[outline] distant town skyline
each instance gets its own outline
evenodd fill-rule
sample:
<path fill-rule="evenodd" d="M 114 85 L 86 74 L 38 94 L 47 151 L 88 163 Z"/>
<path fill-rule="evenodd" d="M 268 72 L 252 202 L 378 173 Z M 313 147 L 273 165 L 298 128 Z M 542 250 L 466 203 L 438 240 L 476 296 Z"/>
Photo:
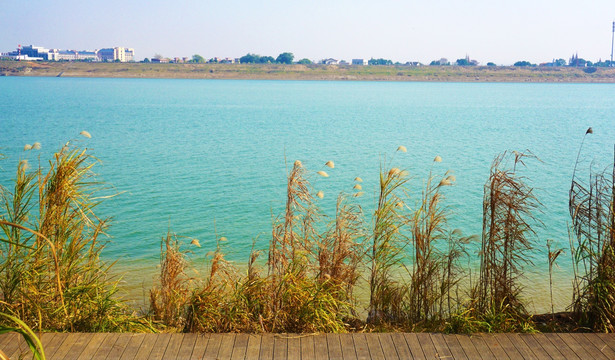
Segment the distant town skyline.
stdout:
<path fill-rule="evenodd" d="M 104 2 L 86 2 L 74 0 L 32 0 L 6 2 L 0 15 L 0 51 L 12 51 L 20 44 L 80 50 L 92 50 L 96 47 L 128 46 L 135 49 L 135 60 L 153 57 L 156 53 L 166 57 L 190 57 L 197 53 L 206 58 L 219 57 L 238 58 L 248 53 L 274 57 L 283 52 L 293 52 L 296 60 L 306 58 L 317 61 L 328 57 L 348 61 L 354 58 L 385 58 L 397 62 L 418 61 L 427 64 L 442 57 L 454 61 L 467 55 L 483 64 L 490 62 L 507 66 L 521 60 L 539 63 L 561 58 L 567 59 L 574 54 L 591 61 L 610 59 L 612 22 L 615 18 L 615 1 L 598 0 L 582 4 L 570 0 L 537 2 L 524 0 L 504 4 L 487 0 L 466 1 L 438 0 L 427 2 L 383 0 L 378 2 L 361 0 L 294 2 L 278 0 L 266 0 L 259 2 L 240 0 L 205 2 L 197 0 L 179 0 L 175 2 L 156 0 L 108 0 Z"/>

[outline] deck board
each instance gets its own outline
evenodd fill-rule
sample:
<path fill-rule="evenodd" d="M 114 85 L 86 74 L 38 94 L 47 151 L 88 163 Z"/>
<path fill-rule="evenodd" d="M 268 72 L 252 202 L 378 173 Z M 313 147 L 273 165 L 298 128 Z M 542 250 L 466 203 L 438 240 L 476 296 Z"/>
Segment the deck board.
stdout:
<path fill-rule="evenodd" d="M 315 358 L 314 351 L 314 336 L 310 335 L 306 336 L 301 338 L 301 355 L 302 359 L 313 359 Z"/>
<path fill-rule="evenodd" d="M 369 350 L 370 355 L 370 359 L 385 360 L 384 353 L 383 353 L 379 339 L 379 334 L 366 334 L 367 345 Z"/>
<path fill-rule="evenodd" d="M 185 333 L 182 343 L 179 350 L 177 354 L 177 359 L 186 360 L 191 359 L 192 353 L 195 347 L 196 341 L 199 335 L 195 333 Z"/>
<path fill-rule="evenodd" d="M 333 359 L 352 360 L 375 359 L 507 359 L 615 359 L 615 334 L 554 333 L 548 334 L 486 334 L 464 335 L 429 333 L 370 333 L 306 335 L 300 334 L 134 334 L 98 333 L 94 334 L 74 333 L 49 333 L 40 335 L 48 360 L 103 359 L 195 359 L 279 359 L 286 360 L 309 359 Z M 14 334 L 2 334 L 0 340 L 3 351 L 13 359 L 32 357 L 29 349 L 21 337 Z"/>
<path fill-rule="evenodd" d="M 426 357 L 422 349 L 421 345 L 417 336 L 417 334 L 413 333 L 407 333 L 403 334 L 409 349 L 412 354 L 412 358 L 419 360 L 423 360 L 427 358 Z"/>
<path fill-rule="evenodd" d="M 352 337 L 355 349 L 357 360 L 366 360 L 370 359 L 370 355 L 368 346 L 365 334 L 361 333 L 352 334 Z"/>

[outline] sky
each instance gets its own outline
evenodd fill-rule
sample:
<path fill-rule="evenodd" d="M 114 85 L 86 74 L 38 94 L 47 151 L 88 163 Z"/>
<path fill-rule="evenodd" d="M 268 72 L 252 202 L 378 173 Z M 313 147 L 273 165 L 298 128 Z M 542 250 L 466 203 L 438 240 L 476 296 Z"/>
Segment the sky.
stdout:
<path fill-rule="evenodd" d="M 137 60 L 159 54 L 165 57 L 190 57 L 196 53 L 206 58 L 237 58 L 249 53 L 276 57 L 283 52 L 293 52 L 296 60 L 306 58 L 317 61 L 326 58 L 341 60 L 383 58 L 396 62 L 417 61 L 428 63 L 432 60 L 446 58 L 452 62 L 467 55 L 481 64 L 492 62 L 501 65 L 509 65 L 520 60 L 541 63 L 560 58 L 569 59 L 572 54 L 593 61 L 611 59 L 612 24 L 615 19 L 615 0 L 573 0 L 518 0 L 512 1 L 484 0 L 405 0 L 314 0 L 306 1 L 284 0 L 96 0 L 0 0 L 0 52 L 12 51 L 20 44 L 62 49 L 87 50 L 119 46 L 134 48 Z"/>

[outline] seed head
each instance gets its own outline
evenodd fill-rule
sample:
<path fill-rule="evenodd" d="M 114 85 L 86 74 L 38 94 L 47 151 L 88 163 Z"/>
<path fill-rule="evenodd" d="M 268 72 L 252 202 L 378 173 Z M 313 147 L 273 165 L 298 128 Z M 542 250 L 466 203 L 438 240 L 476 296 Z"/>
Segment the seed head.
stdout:
<path fill-rule="evenodd" d="M 41 145 L 40 142 L 36 142 L 32 145 L 32 149 L 39 150 L 41 149 Z"/>
<path fill-rule="evenodd" d="M 445 178 L 444 180 L 443 178 L 439 184 L 439 186 L 448 186 L 452 185 L 452 182 L 449 180 Z"/>
<path fill-rule="evenodd" d="M 449 180 L 451 182 L 455 182 L 456 180 L 456 179 L 455 175 L 450 175 L 446 177 L 446 180 Z"/>
<path fill-rule="evenodd" d="M 356 177 L 354 180 L 354 181 L 359 182 L 363 182 L 363 181 L 360 177 Z"/>
<path fill-rule="evenodd" d="M 30 150 L 32 149 L 32 145 L 28 144 L 25 144 L 23 150 L 26 151 Z"/>
<path fill-rule="evenodd" d="M 399 174 L 400 172 L 399 168 L 391 168 L 389 172 L 389 176 L 391 176 Z"/>
<path fill-rule="evenodd" d="M 294 166 L 297 167 L 301 167 L 302 165 L 302 164 L 300 160 L 296 160 L 294 163 Z"/>
<path fill-rule="evenodd" d="M 439 155 L 435 157 L 433 161 L 436 162 L 442 162 L 442 160 L 441 155 L 440 157 Z"/>
<path fill-rule="evenodd" d="M 353 195 L 355 197 L 360 197 L 364 195 L 364 192 L 358 192 Z"/>
<path fill-rule="evenodd" d="M 355 184 L 357 185 L 354 185 L 353 189 L 358 190 L 362 190 L 362 186 L 359 184 Z"/>
<path fill-rule="evenodd" d="M 229 240 L 225 237 L 221 237 L 220 236 L 219 241 L 223 242 Z"/>
<path fill-rule="evenodd" d="M 201 247 L 200 243 L 199 243 L 198 239 L 193 239 L 191 242 L 191 244 L 197 246 L 197 247 Z"/>
<path fill-rule="evenodd" d="M 589 127 L 586 132 L 586 134 L 593 134 L 593 130 L 592 127 Z"/>
<path fill-rule="evenodd" d="M 329 177 L 329 175 L 324 171 L 319 171 L 316 173 L 324 177 Z"/>
<path fill-rule="evenodd" d="M 406 147 L 402 145 L 398 147 L 397 150 L 398 151 L 406 153 L 407 151 Z"/>
<path fill-rule="evenodd" d="M 325 196 L 324 195 L 323 191 L 318 191 L 316 195 L 318 197 L 321 199 Z"/>
<path fill-rule="evenodd" d="M 85 131 L 81 131 L 80 134 L 81 135 L 87 138 L 91 138 L 92 137 L 90 133 L 89 132 L 84 130 Z"/>
<path fill-rule="evenodd" d="M 335 166 L 333 161 L 329 161 L 325 163 L 326 166 L 330 168 L 334 168 L 334 166 Z"/>

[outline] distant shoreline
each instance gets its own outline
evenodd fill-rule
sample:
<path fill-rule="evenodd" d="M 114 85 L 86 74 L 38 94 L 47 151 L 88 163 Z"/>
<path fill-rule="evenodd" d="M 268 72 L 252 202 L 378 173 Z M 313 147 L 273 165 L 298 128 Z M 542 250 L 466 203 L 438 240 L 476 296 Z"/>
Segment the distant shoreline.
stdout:
<path fill-rule="evenodd" d="M 186 79 L 305 80 L 359 81 L 404 81 L 427 82 L 514 82 L 551 83 L 615 83 L 615 68 L 598 68 L 592 73 L 586 72 L 587 68 L 551 67 L 429 66 L 415 67 L 402 65 L 374 66 L 323 65 L 244 64 L 163 64 L 141 63 L 111 63 L 0 61 L 0 76 L 63 77 L 118 78 L 163 78 Z"/>

